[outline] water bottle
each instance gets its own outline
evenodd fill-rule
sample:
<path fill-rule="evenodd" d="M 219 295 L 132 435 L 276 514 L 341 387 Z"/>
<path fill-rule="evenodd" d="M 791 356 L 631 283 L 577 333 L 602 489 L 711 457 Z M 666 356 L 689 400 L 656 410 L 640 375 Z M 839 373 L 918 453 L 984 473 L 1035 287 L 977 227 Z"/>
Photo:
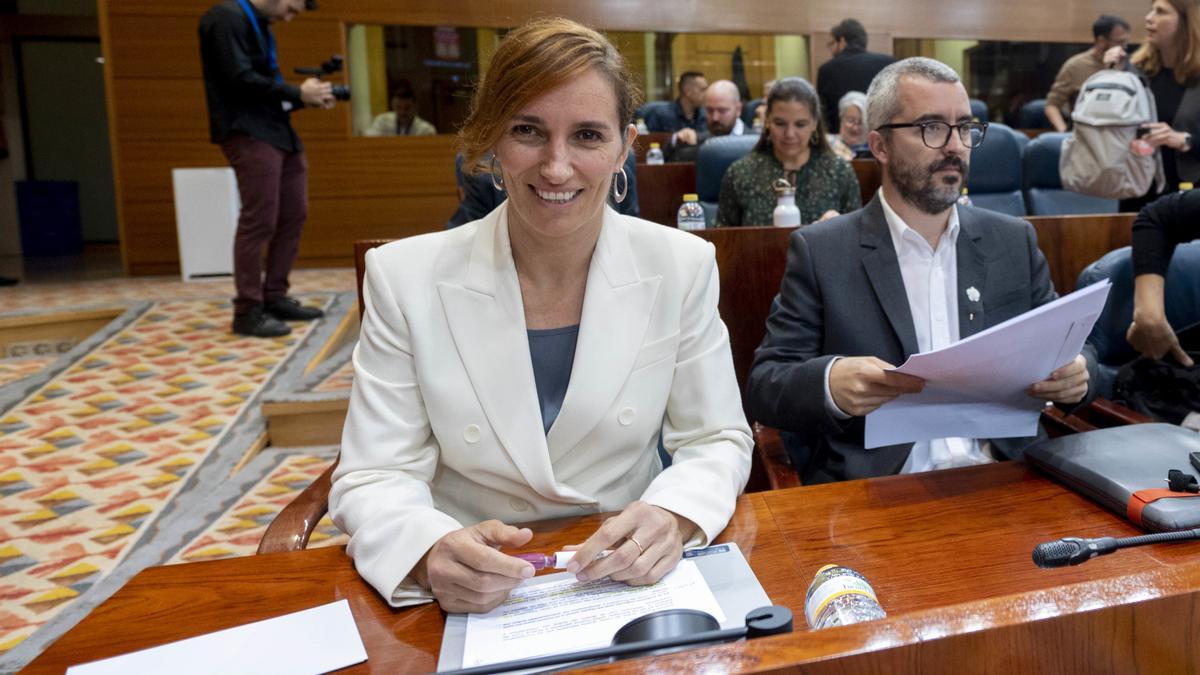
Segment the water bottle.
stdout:
<path fill-rule="evenodd" d="M 805 604 L 805 615 L 810 627 L 814 630 L 880 619 L 886 617 L 871 586 L 863 576 L 850 568 L 834 565 L 826 565 L 818 571 L 808 589 Z"/>
<path fill-rule="evenodd" d="M 697 194 L 690 193 L 684 195 L 684 202 L 679 208 L 677 214 L 677 227 L 682 230 L 692 231 L 705 229 L 706 225 L 706 221 L 703 208 L 699 202 Z"/>
<path fill-rule="evenodd" d="M 801 217 L 799 209 L 795 202 L 795 188 L 784 178 L 780 178 L 775 181 L 774 188 L 777 195 L 777 205 L 773 213 L 773 224 L 777 227 L 798 227 L 801 223 Z"/>
<path fill-rule="evenodd" d="M 957 204 L 961 206 L 972 206 L 973 204 L 971 200 L 968 195 L 968 188 L 964 187 L 961 190 L 961 195 L 957 200 Z"/>
<path fill-rule="evenodd" d="M 644 118 L 638 118 L 636 121 L 636 125 L 637 131 L 639 135 L 643 135 L 649 133 L 648 127 L 646 126 Z"/>
<path fill-rule="evenodd" d="M 659 143 L 655 142 L 652 142 L 646 156 L 646 163 L 649 165 L 660 165 L 664 164 L 664 156 Z"/>

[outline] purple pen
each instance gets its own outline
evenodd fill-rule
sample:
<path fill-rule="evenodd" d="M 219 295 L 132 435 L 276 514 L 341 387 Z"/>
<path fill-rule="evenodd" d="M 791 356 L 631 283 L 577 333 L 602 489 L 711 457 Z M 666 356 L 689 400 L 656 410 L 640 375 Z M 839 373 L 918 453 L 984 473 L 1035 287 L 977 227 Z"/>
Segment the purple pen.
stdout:
<path fill-rule="evenodd" d="M 509 555 L 523 560 L 532 564 L 536 570 L 539 570 L 556 567 L 557 558 L 557 554 L 531 553 L 516 553 Z"/>

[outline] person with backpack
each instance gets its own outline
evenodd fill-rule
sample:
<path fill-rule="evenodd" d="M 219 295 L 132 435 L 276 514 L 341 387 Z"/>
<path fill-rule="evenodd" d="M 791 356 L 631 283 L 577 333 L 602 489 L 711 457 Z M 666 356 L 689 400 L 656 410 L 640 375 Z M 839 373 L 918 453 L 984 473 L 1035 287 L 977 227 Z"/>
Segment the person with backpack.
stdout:
<path fill-rule="evenodd" d="M 1157 109 L 1157 121 L 1142 125 L 1138 138 L 1150 147 L 1160 149 L 1165 179 L 1161 188 L 1154 184 L 1140 197 L 1123 199 L 1120 204 L 1120 212 L 1138 211 L 1166 191 L 1176 190 L 1179 182 L 1200 182 L 1200 152 L 1193 138 L 1200 138 L 1200 0 L 1154 0 L 1145 19 L 1147 39 L 1130 59 L 1134 70 L 1146 78 Z M 1106 55 L 1106 61 L 1118 66 L 1123 64 L 1124 50 L 1114 46 Z"/>

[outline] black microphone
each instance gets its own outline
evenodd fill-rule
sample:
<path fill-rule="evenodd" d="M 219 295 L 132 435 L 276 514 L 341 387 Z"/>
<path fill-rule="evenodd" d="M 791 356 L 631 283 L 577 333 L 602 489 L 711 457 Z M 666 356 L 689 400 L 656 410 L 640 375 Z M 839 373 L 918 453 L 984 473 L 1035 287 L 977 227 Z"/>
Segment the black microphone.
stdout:
<path fill-rule="evenodd" d="M 1077 565 L 1097 556 L 1111 553 L 1119 549 L 1155 543 L 1200 539 L 1200 528 L 1194 529 L 1145 535 L 1123 538 L 1104 537 L 1092 539 L 1070 537 L 1037 545 L 1032 554 L 1033 563 L 1042 568 L 1051 568 Z"/>

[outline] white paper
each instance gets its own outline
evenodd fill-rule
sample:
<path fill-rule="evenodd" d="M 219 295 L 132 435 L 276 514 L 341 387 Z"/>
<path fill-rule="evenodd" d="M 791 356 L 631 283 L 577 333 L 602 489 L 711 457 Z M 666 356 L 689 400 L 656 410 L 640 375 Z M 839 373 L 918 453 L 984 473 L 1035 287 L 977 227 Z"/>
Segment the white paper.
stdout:
<path fill-rule="evenodd" d="M 173 675 L 240 675 L 296 675 L 324 673 L 366 661 L 367 655 L 346 599 L 333 603 L 160 646 L 69 668 L 66 675 L 128 675 L 169 673 Z"/>
<path fill-rule="evenodd" d="M 674 570 L 653 586 L 630 586 L 624 583 L 605 579 L 580 584 L 568 572 L 530 579 L 516 588 L 505 603 L 488 613 L 468 615 L 462 663 L 464 668 L 506 661 L 608 646 L 617 630 L 633 619 L 655 611 L 673 608 L 694 609 L 709 613 L 721 623 L 726 619 L 696 564 L 689 560 L 681 560 Z"/>
<path fill-rule="evenodd" d="M 921 393 L 902 395 L 866 415 L 864 445 L 868 449 L 887 445 L 949 437 L 992 438 L 1035 436 L 1039 417 L 1046 402 L 1028 396 L 1024 390 L 1075 358 L 1082 348 L 1107 299 L 1111 283 L 1105 279 L 939 350 L 913 355 L 895 371 L 920 377 L 927 382 Z"/>

